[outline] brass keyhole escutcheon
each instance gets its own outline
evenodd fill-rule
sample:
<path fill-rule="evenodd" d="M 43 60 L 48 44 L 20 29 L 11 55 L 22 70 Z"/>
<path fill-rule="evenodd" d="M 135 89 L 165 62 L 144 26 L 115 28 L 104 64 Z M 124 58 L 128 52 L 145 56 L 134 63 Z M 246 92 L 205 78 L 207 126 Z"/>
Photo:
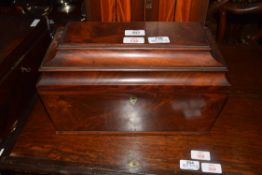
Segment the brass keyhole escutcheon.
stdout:
<path fill-rule="evenodd" d="M 138 99 L 137 97 L 132 96 L 129 98 L 129 102 L 133 105 L 135 105 L 137 103 Z"/>
<path fill-rule="evenodd" d="M 128 166 L 131 168 L 136 168 L 140 166 L 140 165 L 139 161 L 135 160 L 132 160 L 128 162 Z"/>

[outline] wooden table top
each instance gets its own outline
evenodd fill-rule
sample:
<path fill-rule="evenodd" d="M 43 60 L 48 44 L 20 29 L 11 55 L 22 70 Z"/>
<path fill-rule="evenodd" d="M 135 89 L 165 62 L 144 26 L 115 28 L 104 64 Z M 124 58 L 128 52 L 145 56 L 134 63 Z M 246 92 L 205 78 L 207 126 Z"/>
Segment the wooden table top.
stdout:
<path fill-rule="evenodd" d="M 226 60 L 230 69 L 229 76 L 233 85 L 232 92 L 223 111 L 210 132 L 205 134 L 177 133 L 170 135 L 128 135 L 84 134 L 74 135 L 56 134 L 52 124 L 46 113 L 41 103 L 38 99 L 33 110 L 17 139 L 13 148 L 9 146 L 3 153 L 1 158 L 0 169 L 7 169 L 40 173 L 90 174 L 127 174 L 131 173 L 138 174 L 201 174 L 201 171 L 193 172 L 180 170 L 179 165 L 179 159 L 190 159 L 190 152 L 192 149 L 201 150 L 208 150 L 211 154 L 211 162 L 221 163 L 224 174 L 230 175 L 235 174 L 251 175 L 260 174 L 262 171 L 262 135 L 261 131 L 262 125 L 262 95 L 261 91 L 262 83 L 258 78 L 261 73 L 260 69 L 262 62 L 258 52 L 252 50 L 245 50 L 245 54 L 241 54 L 237 57 L 237 50 L 233 48 L 228 49 L 226 48 L 223 53 L 227 55 Z"/>

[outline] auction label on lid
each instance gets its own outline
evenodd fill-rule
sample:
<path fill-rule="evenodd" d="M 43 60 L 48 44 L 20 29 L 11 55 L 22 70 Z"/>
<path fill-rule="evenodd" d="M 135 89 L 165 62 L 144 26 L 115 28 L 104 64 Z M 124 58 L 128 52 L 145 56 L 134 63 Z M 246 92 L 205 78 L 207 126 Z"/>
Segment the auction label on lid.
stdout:
<path fill-rule="evenodd" d="M 200 165 L 199 161 L 187 160 L 180 160 L 180 169 L 187 170 L 194 170 L 196 171 L 200 169 Z"/>
<path fill-rule="evenodd" d="M 207 173 L 211 173 L 222 174 L 222 169 L 221 164 L 213 163 L 201 163 L 201 168 L 202 172 Z"/>
<path fill-rule="evenodd" d="M 148 37 L 148 43 L 154 44 L 157 43 L 170 43 L 170 40 L 168 36 L 159 36 L 155 37 Z"/>
<path fill-rule="evenodd" d="M 34 19 L 32 23 L 31 22 L 30 27 L 36 27 L 40 21 L 40 19 Z"/>
<path fill-rule="evenodd" d="M 123 39 L 123 43 L 136 44 L 141 44 L 145 43 L 145 41 L 144 37 L 124 37 Z"/>
<path fill-rule="evenodd" d="M 128 36 L 145 36 L 145 30 L 125 30 L 125 35 Z"/>
<path fill-rule="evenodd" d="M 191 159 L 204 160 L 209 160 L 207 161 L 211 160 L 210 152 L 206 151 L 192 150 L 191 151 Z"/>
<path fill-rule="evenodd" d="M 0 151 L 0 155 L 1 157 L 5 149 L 3 147 Z"/>

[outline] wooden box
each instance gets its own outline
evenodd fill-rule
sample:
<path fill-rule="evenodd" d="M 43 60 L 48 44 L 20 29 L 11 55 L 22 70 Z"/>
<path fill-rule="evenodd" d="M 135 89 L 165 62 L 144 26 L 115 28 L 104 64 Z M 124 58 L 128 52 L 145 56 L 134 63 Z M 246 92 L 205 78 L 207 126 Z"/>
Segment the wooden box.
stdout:
<path fill-rule="evenodd" d="M 226 68 L 206 28 L 197 23 L 174 23 L 156 22 L 118 23 L 72 22 L 57 33 L 48 51 L 40 69 L 42 76 L 37 86 L 38 92 L 57 132 L 75 132 L 79 131 L 92 132 L 148 132 L 155 133 L 178 132 L 205 132 L 210 130 L 220 113 L 227 98 L 227 91 L 229 84 L 226 78 Z M 123 38 L 126 29 L 144 29 L 146 33 L 144 44 L 123 44 Z M 150 36 L 167 36 L 171 39 L 169 44 L 149 44 L 146 38 Z"/>

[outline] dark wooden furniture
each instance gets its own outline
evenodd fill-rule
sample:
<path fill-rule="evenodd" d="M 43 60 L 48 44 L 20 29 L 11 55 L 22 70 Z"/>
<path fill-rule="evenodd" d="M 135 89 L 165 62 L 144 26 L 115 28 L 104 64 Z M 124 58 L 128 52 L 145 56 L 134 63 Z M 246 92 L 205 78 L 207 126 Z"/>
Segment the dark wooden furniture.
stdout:
<path fill-rule="evenodd" d="M 195 149 L 208 150 L 211 152 L 212 162 L 218 162 L 222 164 L 223 174 L 252 175 L 261 173 L 262 169 L 262 134 L 261 136 L 262 114 L 262 82 L 260 78 L 262 72 L 261 67 L 262 63 L 261 58 L 262 48 L 257 48 L 233 47 L 226 47 L 222 49 L 224 55 L 229 68 L 229 77 L 233 85 L 231 94 L 221 115 L 209 133 L 198 134 L 186 133 L 177 133 L 174 135 L 112 135 L 108 134 L 92 135 L 88 134 L 74 135 L 56 134 L 53 125 L 48 116 L 41 102 L 37 101 L 33 110 L 26 120 L 19 122 L 13 136 L 6 140 L 5 144 L 0 147 L 5 149 L 0 159 L 0 170 L 18 172 L 21 174 L 32 174 L 36 173 L 43 174 L 117 174 L 121 175 L 134 174 L 184 175 L 201 174 L 201 172 L 185 171 L 179 169 L 179 159 L 190 159 L 190 150 Z"/>
<path fill-rule="evenodd" d="M 246 3 L 247 2 L 240 3 L 236 3 L 229 0 L 224 0 L 224 1 L 219 7 L 219 21 L 217 38 L 218 42 L 222 42 L 224 40 L 225 34 L 227 28 L 228 22 L 228 14 L 234 14 L 239 16 L 244 15 L 254 14 L 261 15 L 262 13 L 262 2 Z M 256 41 L 262 37 L 262 30 L 260 30 L 260 32 L 252 38 L 252 39 Z M 259 23 L 259 21 L 256 22 Z"/>
<path fill-rule="evenodd" d="M 0 4 L 0 15 L 18 15 L 20 14 L 21 16 L 21 12 L 15 8 L 14 4 L 10 1 L 6 0 L 5 1 L 1 1 Z"/>
<path fill-rule="evenodd" d="M 48 16 L 52 10 L 53 6 L 51 2 L 52 1 L 46 0 L 37 0 L 39 1 L 29 0 L 21 1 L 17 0 L 19 1 L 14 1 L 14 3 L 13 3 L 16 9 L 22 13 L 22 14 L 35 17 L 37 18 L 38 17 Z"/>
<path fill-rule="evenodd" d="M 36 27 L 30 27 L 30 25 L 34 19 L 21 16 L 0 16 L 0 56 L 0 141 L 9 133 L 13 124 L 25 109 L 35 90 L 35 85 L 38 73 L 38 68 L 41 62 L 43 56 L 46 50 L 50 40 L 45 23 L 45 20 L 41 20 Z"/>
<path fill-rule="evenodd" d="M 56 27 L 65 25 L 70 21 L 81 21 L 82 18 L 83 20 L 83 14 L 85 13 L 83 1 L 85 0 L 68 0 L 64 1 L 54 0 L 53 3 L 53 9 L 51 14 L 50 12 L 49 18 L 54 20 Z"/>
<path fill-rule="evenodd" d="M 195 21 L 204 23 L 206 17 L 208 5 L 208 0 L 84 0 L 86 5 L 88 20 L 91 21 L 114 22 L 120 22 L 143 21 L 176 21 L 178 22 Z"/>
<path fill-rule="evenodd" d="M 128 23 L 115 23 L 71 22 L 63 31 L 59 32 L 50 47 L 40 69 L 42 76 L 37 86 L 38 92 L 55 127 L 58 132 L 75 132 L 79 131 L 106 132 L 172 132 L 176 131 L 189 132 L 204 132 L 209 131 L 219 114 L 227 98 L 226 89 L 229 85 L 225 74 L 227 70 L 214 46 L 206 28 L 197 23 L 187 23 L 183 24 L 177 23 L 152 22 Z M 170 44 L 146 44 L 123 44 L 123 38 L 126 29 L 144 29 L 146 33 L 145 39 L 149 36 L 169 36 Z"/>

